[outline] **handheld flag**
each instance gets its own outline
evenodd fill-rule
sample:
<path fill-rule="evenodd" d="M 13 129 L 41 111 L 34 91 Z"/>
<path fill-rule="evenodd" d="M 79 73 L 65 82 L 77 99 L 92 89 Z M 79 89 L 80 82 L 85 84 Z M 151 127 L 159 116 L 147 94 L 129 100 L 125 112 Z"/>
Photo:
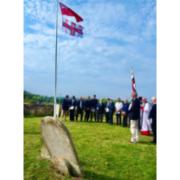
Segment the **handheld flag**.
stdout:
<path fill-rule="evenodd" d="M 132 71 L 131 75 L 131 79 L 132 87 L 132 91 L 133 95 L 135 92 L 137 94 L 135 80 L 134 73 Z"/>
<path fill-rule="evenodd" d="M 59 2 L 60 8 L 63 18 L 62 27 L 64 28 L 65 32 L 66 32 L 73 36 L 77 36 L 82 37 L 83 35 L 83 27 L 77 23 L 79 23 L 79 22 L 83 21 L 83 18 L 80 16 L 70 8 L 63 4 L 64 3 Z M 73 23 L 72 18 L 74 18 L 76 22 L 74 22 Z M 66 18 L 63 17 L 67 16 L 66 17 Z"/>

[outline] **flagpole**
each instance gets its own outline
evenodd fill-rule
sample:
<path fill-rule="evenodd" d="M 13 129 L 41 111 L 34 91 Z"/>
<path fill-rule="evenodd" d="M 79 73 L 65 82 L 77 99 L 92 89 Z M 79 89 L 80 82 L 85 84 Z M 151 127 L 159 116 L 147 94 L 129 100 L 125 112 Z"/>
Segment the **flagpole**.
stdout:
<path fill-rule="evenodd" d="M 59 3 L 58 5 L 58 0 L 57 0 L 57 4 L 56 15 L 56 34 L 55 49 L 55 75 L 54 73 L 55 77 L 55 81 L 54 94 L 54 117 L 56 120 L 57 115 L 56 111 L 57 97 L 56 99 L 57 93 L 57 55 L 58 41 L 58 9 Z"/>
<path fill-rule="evenodd" d="M 132 66 L 131 68 L 131 76 L 133 74 L 134 76 L 134 72 Z"/>

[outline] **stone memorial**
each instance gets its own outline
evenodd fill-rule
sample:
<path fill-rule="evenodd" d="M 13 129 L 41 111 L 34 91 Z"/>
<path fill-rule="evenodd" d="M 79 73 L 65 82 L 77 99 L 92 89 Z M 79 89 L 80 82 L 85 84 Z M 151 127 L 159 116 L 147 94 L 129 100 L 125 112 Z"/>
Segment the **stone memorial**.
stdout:
<path fill-rule="evenodd" d="M 43 144 L 41 151 L 41 156 L 44 158 L 49 159 L 52 163 L 56 171 L 62 175 L 80 177 L 82 177 L 82 173 L 80 167 L 78 157 L 73 143 L 69 132 L 65 125 L 60 121 L 56 119 L 56 120 L 52 117 L 46 117 L 41 120 L 41 128 Z"/>

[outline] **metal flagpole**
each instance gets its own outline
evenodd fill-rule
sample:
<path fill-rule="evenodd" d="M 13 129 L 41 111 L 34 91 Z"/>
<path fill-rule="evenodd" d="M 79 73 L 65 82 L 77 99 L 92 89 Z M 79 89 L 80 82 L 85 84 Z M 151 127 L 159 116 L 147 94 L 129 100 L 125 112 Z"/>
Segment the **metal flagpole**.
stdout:
<path fill-rule="evenodd" d="M 134 72 L 132 66 L 131 68 L 131 76 L 133 74 L 134 76 Z"/>
<path fill-rule="evenodd" d="M 56 34 L 55 49 L 55 80 L 54 95 L 54 118 L 58 117 L 57 116 L 56 109 L 57 100 L 56 102 L 57 90 L 57 55 L 58 41 L 58 8 L 59 4 L 58 0 L 57 0 L 57 4 L 56 17 Z"/>

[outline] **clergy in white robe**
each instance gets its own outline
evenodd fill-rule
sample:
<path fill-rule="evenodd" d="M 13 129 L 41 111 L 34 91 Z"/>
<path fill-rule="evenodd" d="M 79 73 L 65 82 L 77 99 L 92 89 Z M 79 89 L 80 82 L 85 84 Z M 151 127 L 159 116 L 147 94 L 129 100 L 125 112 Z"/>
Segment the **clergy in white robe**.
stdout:
<path fill-rule="evenodd" d="M 143 116 L 142 120 L 142 124 L 141 133 L 143 135 L 150 135 L 151 127 L 149 116 L 150 110 L 150 108 L 151 110 L 150 105 L 145 98 L 143 99 L 144 105 L 143 112 L 142 116 Z"/>

